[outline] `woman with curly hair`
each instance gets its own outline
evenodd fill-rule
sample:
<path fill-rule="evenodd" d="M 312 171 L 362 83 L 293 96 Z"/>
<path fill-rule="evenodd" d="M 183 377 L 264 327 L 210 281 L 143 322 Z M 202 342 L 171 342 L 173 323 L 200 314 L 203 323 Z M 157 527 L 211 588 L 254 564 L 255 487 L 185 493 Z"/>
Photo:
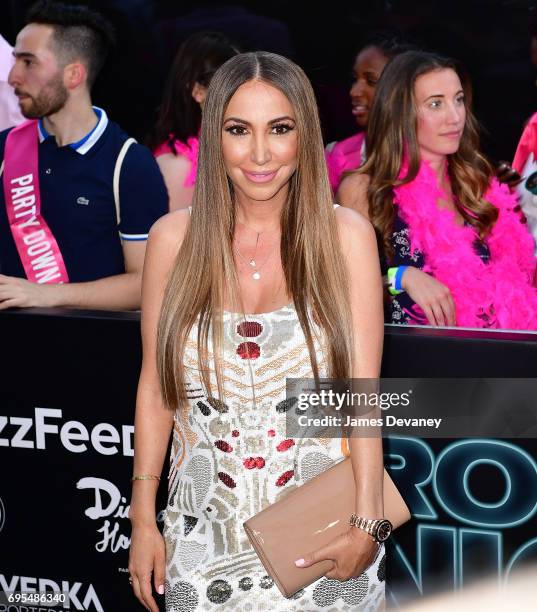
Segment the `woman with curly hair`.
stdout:
<path fill-rule="evenodd" d="M 455 61 L 430 53 L 410 51 L 395 57 L 383 72 L 369 119 L 367 139 L 368 159 L 361 169 L 345 178 L 340 189 L 340 202 L 357 210 L 369 217 L 376 229 L 391 295 L 389 322 L 488 328 L 537 329 L 537 293 L 533 283 L 535 268 L 532 239 L 526 227 L 515 197 L 495 179 L 492 167 L 479 150 L 477 123 L 471 111 L 471 89 L 468 79 Z"/>

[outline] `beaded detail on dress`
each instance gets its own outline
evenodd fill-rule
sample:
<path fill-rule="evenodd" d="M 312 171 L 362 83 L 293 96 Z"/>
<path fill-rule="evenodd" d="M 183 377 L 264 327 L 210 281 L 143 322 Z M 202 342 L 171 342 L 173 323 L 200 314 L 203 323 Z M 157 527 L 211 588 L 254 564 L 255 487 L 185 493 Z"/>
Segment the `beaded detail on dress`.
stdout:
<path fill-rule="evenodd" d="M 372 566 L 362 576 L 343 582 L 323 578 L 286 600 L 261 565 L 242 527 L 245 520 L 277 500 L 283 494 L 325 470 L 347 451 L 340 439 L 292 439 L 285 436 L 286 412 L 295 409 L 293 400 L 286 400 L 286 377 L 311 377 L 311 369 L 307 347 L 294 306 L 288 306 L 273 312 L 246 316 L 224 313 L 223 381 L 225 392 L 225 401 L 207 395 L 200 381 L 197 362 L 196 329 L 192 330 L 185 354 L 187 372 L 189 408 L 175 413 L 169 480 L 169 497 L 165 520 L 166 562 L 166 612 L 189 612 L 197 610 L 272 611 L 305 611 L 376 610 L 384 596 L 385 557 L 383 547 Z M 317 342 L 317 353 L 321 373 L 327 368 Z"/>

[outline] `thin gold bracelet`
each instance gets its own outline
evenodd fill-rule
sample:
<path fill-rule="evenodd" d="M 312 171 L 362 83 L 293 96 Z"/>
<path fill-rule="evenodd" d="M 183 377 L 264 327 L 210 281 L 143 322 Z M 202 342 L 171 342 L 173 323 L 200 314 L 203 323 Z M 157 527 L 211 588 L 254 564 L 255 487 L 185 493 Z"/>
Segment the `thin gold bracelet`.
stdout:
<path fill-rule="evenodd" d="M 137 480 L 156 480 L 160 481 L 160 477 L 155 475 L 149 475 L 145 474 L 143 475 L 134 476 L 131 478 L 131 482 L 133 482 Z"/>

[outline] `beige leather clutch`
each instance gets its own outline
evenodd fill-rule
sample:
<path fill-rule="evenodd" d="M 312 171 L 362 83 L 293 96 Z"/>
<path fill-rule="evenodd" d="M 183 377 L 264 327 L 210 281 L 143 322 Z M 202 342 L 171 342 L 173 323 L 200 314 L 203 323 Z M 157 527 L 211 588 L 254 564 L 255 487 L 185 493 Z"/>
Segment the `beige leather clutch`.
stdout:
<path fill-rule="evenodd" d="M 252 545 L 269 575 L 273 578 L 281 593 L 288 598 L 301 589 L 320 578 L 333 567 L 333 563 L 329 560 L 319 562 L 308 568 L 298 568 L 294 561 L 323 546 L 340 534 L 348 531 L 350 515 L 355 512 L 355 483 L 351 460 L 348 456 L 316 477 L 295 489 L 278 501 L 247 520 L 243 525 Z M 410 519 L 410 511 L 388 473 L 384 470 L 384 513 L 395 529 Z"/>

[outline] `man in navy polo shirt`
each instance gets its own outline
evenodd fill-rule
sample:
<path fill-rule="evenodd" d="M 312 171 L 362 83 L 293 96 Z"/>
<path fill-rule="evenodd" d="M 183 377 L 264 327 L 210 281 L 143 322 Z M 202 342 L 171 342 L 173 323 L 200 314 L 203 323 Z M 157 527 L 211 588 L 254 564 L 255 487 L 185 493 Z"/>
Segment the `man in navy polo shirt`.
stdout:
<path fill-rule="evenodd" d="M 128 137 L 117 125 L 109 120 L 104 110 L 91 106 L 90 88 L 103 64 L 113 37 L 111 26 L 98 14 L 82 6 L 70 6 L 42 1 L 31 9 L 26 27 L 19 33 L 14 51 L 15 61 L 8 80 L 14 88 L 23 116 L 38 120 L 38 159 L 41 214 L 56 241 L 68 275 L 68 284 L 43 284 L 26 280 L 26 274 L 8 219 L 4 189 L 0 187 L 0 309 L 12 307 L 53 306 L 106 309 L 136 309 L 140 307 L 141 278 L 147 235 L 152 224 L 168 210 L 168 197 L 161 174 L 149 150 L 135 143 L 125 145 Z M 3 165 L 7 131 L 0 133 L 0 161 Z"/>

